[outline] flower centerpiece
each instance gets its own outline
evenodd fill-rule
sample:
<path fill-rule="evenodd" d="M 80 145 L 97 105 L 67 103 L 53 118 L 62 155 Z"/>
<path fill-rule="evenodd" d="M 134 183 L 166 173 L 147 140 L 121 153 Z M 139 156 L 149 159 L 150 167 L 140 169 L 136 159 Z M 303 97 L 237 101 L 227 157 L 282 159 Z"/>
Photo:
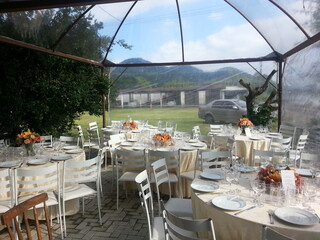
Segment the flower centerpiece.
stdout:
<path fill-rule="evenodd" d="M 254 126 L 253 123 L 248 119 L 250 118 L 240 118 L 239 122 L 236 124 L 241 128 L 243 135 L 245 132 L 245 128 L 249 127 L 253 127 Z"/>
<path fill-rule="evenodd" d="M 136 122 L 132 121 L 127 121 L 123 123 L 123 128 L 129 128 L 130 130 L 134 130 L 138 129 L 138 126 Z"/>
<path fill-rule="evenodd" d="M 272 183 L 281 185 L 281 171 L 277 169 L 271 164 L 270 164 L 265 167 L 267 168 L 261 169 L 258 173 L 258 179 L 265 182 L 267 184 L 272 184 Z M 296 187 L 300 187 L 303 182 L 303 180 L 301 176 L 297 173 L 296 172 L 294 173 L 295 177 L 295 181 Z M 294 170 L 287 167 L 283 170 Z"/>
<path fill-rule="evenodd" d="M 33 144 L 41 141 L 41 138 L 39 134 L 34 132 L 31 132 L 29 128 L 27 131 L 21 132 L 21 133 L 17 135 L 16 141 L 18 145 L 24 145 L 27 151 L 27 155 L 35 155 L 34 149 L 33 148 Z"/>
<path fill-rule="evenodd" d="M 173 145 L 173 140 L 171 136 L 167 133 L 159 133 L 155 134 L 152 138 L 152 139 L 154 142 L 156 146 L 169 146 Z"/>

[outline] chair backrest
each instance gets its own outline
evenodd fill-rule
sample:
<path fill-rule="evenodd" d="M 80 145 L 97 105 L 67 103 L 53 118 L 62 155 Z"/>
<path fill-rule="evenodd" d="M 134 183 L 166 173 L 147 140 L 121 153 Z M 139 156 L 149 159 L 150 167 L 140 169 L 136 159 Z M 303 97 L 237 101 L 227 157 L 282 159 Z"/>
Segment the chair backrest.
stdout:
<path fill-rule="evenodd" d="M 171 187 L 169 175 L 167 167 L 166 161 L 163 157 L 163 159 L 160 159 L 152 163 L 151 166 L 155 180 L 155 184 L 157 193 L 157 197 L 159 209 L 159 215 L 161 214 L 160 195 L 159 186 L 163 183 L 168 183 L 169 197 L 171 197 Z"/>
<path fill-rule="evenodd" d="M 102 141 L 103 143 L 107 143 L 111 138 L 110 139 L 111 135 L 115 135 L 119 134 L 119 130 L 109 130 L 107 131 L 102 131 Z"/>
<path fill-rule="evenodd" d="M 14 180 L 13 174 L 13 170 L 8 168 L 9 169 L 0 169 L 0 194 L 1 198 L 0 199 L 0 205 L 1 205 L 0 209 L 0 213 L 2 213 L 9 209 L 10 208 L 15 204 L 15 198 L 14 185 L 13 178 Z M 2 200 L 9 204 L 1 204 L 1 202 Z"/>
<path fill-rule="evenodd" d="M 135 171 L 133 172 L 141 171 L 141 169 L 145 169 L 146 167 L 145 150 L 137 151 L 133 151 L 117 149 L 115 151 L 116 168 L 117 176 L 118 179 L 120 169 L 121 170 L 124 171 Z"/>
<path fill-rule="evenodd" d="M 177 123 L 170 122 L 166 122 L 166 132 L 167 132 L 172 136 L 174 136 L 174 134 L 177 128 Z"/>
<path fill-rule="evenodd" d="M 6 225 L 11 240 L 16 240 L 15 235 L 11 225 L 14 221 L 14 227 L 17 234 L 19 240 L 27 239 L 24 236 L 20 227 L 21 227 L 17 218 L 18 216 L 22 215 L 23 221 L 25 225 L 25 229 L 26 233 L 28 239 L 32 240 L 31 230 L 26 212 L 31 209 L 33 210 L 33 218 L 35 223 L 37 235 L 37 239 L 41 240 L 42 238 L 40 225 L 36 207 L 37 205 L 42 204 L 44 209 L 45 215 L 45 221 L 47 229 L 46 238 L 53 239 L 52 232 L 50 224 L 50 219 L 48 211 L 48 207 L 46 206 L 46 202 L 48 199 L 47 193 L 42 193 L 23 202 L 17 205 L 6 212 L 1 216 L 2 224 Z"/>
<path fill-rule="evenodd" d="M 199 219 L 195 220 L 187 218 L 179 217 L 175 215 L 166 209 L 164 204 L 162 202 L 163 214 L 163 218 L 165 230 L 166 239 L 179 239 L 183 240 L 200 239 L 204 239 L 198 237 L 198 233 L 207 233 L 209 237 L 205 239 L 211 239 L 216 240 L 215 234 L 214 227 L 212 219 Z"/>
<path fill-rule="evenodd" d="M 210 130 L 209 134 L 213 135 L 222 133 L 223 131 L 223 125 L 211 124 L 210 125 Z"/>
<path fill-rule="evenodd" d="M 158 123 L 158 130 L 161 131 L 165 131 L 166 129 L 166 121 L 163 121 L 159 120 Z"/>
<path fill-rule="evenodd" d="M 213 145 L 212 149 L 227 150 L 228 148 L 228 138 L 229 140 L 230 136 L 223 136 L 213 135 L 213 142 L 212 146 Z"/>
<path fill-rule="evenodd" d="M 125 141 L 126 141 L 126 135 L 123 133 L 117 133 L 119 134 L 114 134 L 110 135 L 110 140 L 111 140 L 120 144 L 121 143 Z"/>
<path fill-rule="evenodd" d="M 271 141 L 270 146 L 270 150 L 275 151 L 286 151 L 290 150 L 292 141 L 292 137 L 289 137 L 285 138 L 272 138 Z"/>
<path fill-rule="evenodd" d="M 48 165 L 43 165 L 36 168 L 16 168 L 16 193 L 17 197 L 16 198 L 22 195 L 29 195 L 37 193 L 53 191 L 60 189 L 60 179 L 59 175 L 60 175 L 59 167 L 57 162 L 53 162 Z"/>
<path fill-rule="evenodd" d="M 74 145 L 78 144 L 78 139 L 74 137 L 68 136 L 60 136 L 59 141 L 62 143 L 67 144 Z"/>
<path fill-rule="evenodd" d="M 284 139 L 285 138 L 292 137 L 292 141 L 291 143 L 292 145 L 295 141 L 296 129 L 296 127 L 285 125 L 281 124 L 279 129 L 279 133 L 281 133 Z"/>
<path fill-rule="evenodd" d="M 308 135 L 300 135 L 296 146 L 296 150 L 297 150 L 301 152 L 303 151 L 306 144 L 307 143 Z"/>
<path fill-rule="evenodd" d="M 212 141 L 212 136 L 210 135 L 200 135 L 199 138 L 200 141 L 205 143 L 209 149 L 210 147 L 211 149 Z"/>
<path fill-rule="evenodd" d="M 74 184 L 79 183 L 83 183 L 96 182 L 97 186 L 98 186 L 99 177 L 100 169 L 100 157 L 97 155 L 96 157 L 83 161 L 69 160 L 64 162 L 63 184 L 63 192 L 66 185 Z"/>
<path fill-rule="evenodd" d="M 230 150 L 226 151 L 216 150 L 217 149 L 214 150 L 202 151 L 200 154 L 201 157 L 202 169 L 205 167 L 213 167 L 213 166 L 217 168 L 217 167 L 226 166 L 231 166 L 232 164 L 232 153 Z"/>
<path fill-rule="evenodd" d="M 98 127 L 97 122 L 91 122 L 87 125 L 89 125 L 89 130 L 98 130 Z"/>
<path fill-rule="evenodd" d="M 281 234 L 278 232 L 266 226 L 263 226 L 263 233 L 262 240 L 294 240 L 294 238 L 291 238 L 282 234 Z"/>
<path fill-rule="evenodd" d="M 289 153 L 288 151 L 283 152 L 279 152 L 270 150 L 260 150 L 254 149 L 253 152 L 254 165 L 259 164 L 271 162 L 273 161 L 273 158 L 278 160 L 281 159 L 288 163 Z"/>
<path fill-rule="evenodd" d="M 148 150 L 148 161 L 150 165 L 149 168 L 151 165 L 152 163 L 160 159 L 164 158 L 166 162 L 167 168 L 169 171 L 173 169 L 179 174 L 180 160 L 180 151 L 163 151 L 151 150 L 152 149 Z"/>
<path fill-rule="evenodd" d="M 43 135 L 45 136 L 41 136 L 41 144 L 45 146 L 51 146 L 51 148 L 53 143 L 53 139 L 52 135 Z"/>
<path fill-rule="evenodd" d="M 303 152 L 302 152 L 300 157 L 299 164 L 298 163 L 299 168 L 308 168 L 313 167 L 315 163 L 320 163 L 320 154 L 307 153 Z"/>
<path fill-rule="evenodd" d="M 149 234 L 149 239 L 152 239 L 152 224 L 154 216 L 153 203 L 152 191 L 151 190 L 150 183 L 147 172 L 148 171 L 144 170 L 138 174 L 135 179 L 135 181 L 138 187 L 139 195 L 142 207 L 146 211 L 148 224 Z M 149 211 L 150 208 L 150 213 Z"/>

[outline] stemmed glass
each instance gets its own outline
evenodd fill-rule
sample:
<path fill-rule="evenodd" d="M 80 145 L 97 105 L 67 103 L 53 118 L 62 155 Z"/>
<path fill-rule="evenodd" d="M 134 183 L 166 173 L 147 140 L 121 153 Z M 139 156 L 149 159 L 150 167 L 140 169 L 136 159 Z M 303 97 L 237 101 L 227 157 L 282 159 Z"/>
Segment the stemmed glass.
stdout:
<path fill-rule="evenodd" d="M 257 205 L 258 207 L 262 207 L 263 205 L 261 201 L 261 196 L 264 191 L 265 193 L 265 183 L 262 181 L 255 179 L 253 180 L 251 180 L 250 184 L 252 189 L 255 194 L 255 198 L 254 201 Z"/>

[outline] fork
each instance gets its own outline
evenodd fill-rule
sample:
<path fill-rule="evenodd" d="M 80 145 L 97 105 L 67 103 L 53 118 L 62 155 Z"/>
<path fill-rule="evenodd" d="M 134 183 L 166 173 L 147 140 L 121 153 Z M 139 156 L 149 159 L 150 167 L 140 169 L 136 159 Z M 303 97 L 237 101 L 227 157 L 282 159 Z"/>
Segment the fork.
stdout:
<path fill-rule="evenodd" d="M 274 220 L 273 217 L 274 211 L 272 210 L 268 210 L 269 220 L 270 218 L 270 224 L 274 224 Z"/>

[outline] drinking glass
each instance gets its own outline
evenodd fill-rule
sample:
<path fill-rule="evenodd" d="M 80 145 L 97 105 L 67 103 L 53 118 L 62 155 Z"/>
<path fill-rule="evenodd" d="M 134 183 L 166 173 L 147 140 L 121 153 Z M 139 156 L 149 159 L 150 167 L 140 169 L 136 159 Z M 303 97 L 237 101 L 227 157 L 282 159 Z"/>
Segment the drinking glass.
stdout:
<path fill-rule="evenodd" d="M 256 203 L 258 207 L 262 207 L 263 205 L 261 201 L 261 196 L 264 191 L 265 193 L 265 183 L 263 181 L 257 180 L 255 179 L 250 182 L 251 186 L 251 187 L 255 195 L 254 203 Z"/>

